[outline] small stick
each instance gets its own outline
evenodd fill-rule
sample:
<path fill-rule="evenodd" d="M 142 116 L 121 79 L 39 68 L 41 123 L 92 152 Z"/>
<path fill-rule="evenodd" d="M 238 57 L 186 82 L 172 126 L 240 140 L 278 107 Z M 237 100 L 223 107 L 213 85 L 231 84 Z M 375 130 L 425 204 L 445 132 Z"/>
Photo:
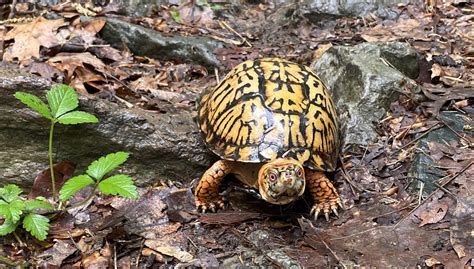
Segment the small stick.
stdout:
<path fill-rule="evenodd" d="M 357 196 L 357 194 L 354 190 L 354 188 L 359 192 L 360 192 L 364 191 L 362 190 L 357 186 L 356 186 L 352 180 L 352 179 L 348 173 L 345 168 L 345 164 L 341 155 L 339 153 L 339 157 L 341 164 L 341 169 L 343 173 L 345 179 L 349 184 L 351 188 L 351 190 L 354 196 Z"/>
<path fill-rule="evenodd" d="M 314 235 L 321 241 L 328 250 L 334 257 L 338 262 L 340 264 L 344 267 L 342 268 L 347 268 L 344 263 L 342 263 L 340 258 L 338 256 L 336 252 L 331 249 L 327 243 L 321 238 L 317 232 L 317 231 L 312 222 L 307 220 L 303 218 L 303 222 L 304 220 L 310 226 L 313 231 Z"/>
<path fill-rule="evenodd" d="M 245 38 L 231 27 L 224 21 L 219 21 L 219 23 L 232 32 L 238 36 L 238 37 L 242 39 L 244 43 L 245 43 L 250 47 L 252 47 L 251 43 Z"/>
<path fill-rule="evenodd" d="M 438 180 L 441 181 L 446 178 L 450 178 L 447 181 L 439 185 L 443 187 L 445 186 L 461 174 L 469 168 L 474 162 L 474 161 L 472 161 L 464 167 L 461 171 L 454 175 L 441 178 L 441 179 Z M 437 191 L 433 192 L 424 200 L 417 206 L 413 209 L 402 219 L 396 224 L 393 226 L 393 230 L 394 229 L 401 223 L 406 220 L 408 216 L 409 216 L 434 195 L 436 192 Z"/>
<path fill-rule="evenodd" d="M 471 142 L 467 139 L 461 135 L 448 124 L 440 118 L 439 117 L 438 115 L 436 118 L 436 119 L 443 123 L 443 124 L 455 134 L 461 139 L 465 141 L 469 146 Z"/>
<path fill-rule="evenodd" d="M 214 72 L 216 77 L 217 83 L 218 85 L 220 83 L 220 79 L 218 69 L 216 68 L 214 68 Z"/>
<path fill-rule="evenodd" d="M 413 144 L 425 136 L 432 131 L 436 130 L 442 127 L 443 126 L 438 124 L 440 123 L 437 123 L 434 125 L 429 129 L 422 134 L 411 141 L 400 148 L 394 151 L 392 154 L 398 153 L 401 150 Z"/>

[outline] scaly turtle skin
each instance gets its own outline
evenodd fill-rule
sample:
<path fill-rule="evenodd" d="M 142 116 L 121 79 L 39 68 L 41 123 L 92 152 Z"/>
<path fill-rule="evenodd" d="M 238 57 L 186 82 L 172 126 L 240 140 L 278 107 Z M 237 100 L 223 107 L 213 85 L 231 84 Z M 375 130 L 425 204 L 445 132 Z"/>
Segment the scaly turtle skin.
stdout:
<path fill-rule="evenodd" d="M 215 211 L 224 207 L 224 201 L 218 193 L 218 186 L 227 174 L 233 174 L 246 184 L 258 189 L 263 199 L 274 204 L 286 204 L 298 199 L 307 187 L 315 202 L 311 212 L 316 218 L 322 210 L 327 218 L 331 209 L 337 216 L 337 205 L 342 206 L 338 193 L 323 172 L 335 170 L 340 142 L 336 112 L 328 91 L 316 74 L 308 67 L 278 58 L 264 58 L 259 60 L 243 62 L 230 71 L 224 79 L 214 88 L 203 93 L 198 103 L 198 125 L 209 149 L 222 158 L 205 172 L 195 191 L 195 202 L 198 209 L 204 212 L 208 210 Z"/>

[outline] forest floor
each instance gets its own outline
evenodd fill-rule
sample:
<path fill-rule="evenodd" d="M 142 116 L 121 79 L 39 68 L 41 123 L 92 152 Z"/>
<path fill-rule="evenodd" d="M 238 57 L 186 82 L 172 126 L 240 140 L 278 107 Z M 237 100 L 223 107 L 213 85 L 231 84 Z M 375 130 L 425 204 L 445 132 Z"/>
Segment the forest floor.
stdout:
<path fill-rule="evenodd" d="M 473 6 L 466 1 L 445 2 L 434 6 L 400 5 L 392 9 L 399 15 L 389 20 L 372 15 L 355 18 L 332 18 L 320 23 L 312 23 L 295 9 L 278 7 L 270 4 L 247 4 L 239 7 L 219 6 L 190 1 L 176 7 L 162 6 L 153 16 L 127 19 L 132 22 L 169 35 L 206 36 L 225 43 L 226 47 L 213 51 L 223 64 L 222 75 L 241 61 L 267 56 L 279 57 L 308 65 L 318 56 L 314 53 L 330 46 L 382 41 L 404 41 L 419 53 L 420 74 L 416 81 L 423 89 L 422 100 L 403 95 L 392 104 L 387 116 L 376 125 L 380 135 L 378 142 L 362 147 L 344 150 L 339 170 L 330 175 L 344 201 L 345 209 L 328 221 L 323 218 L 313 221 L 309 215 L 308 198 L 286 207 L 269 205 L 257 199 L 234 184 L 226 184 L 229 190 L 229 207 L 217 213 L 198 214 L 195 210 L 191 184 L 160 180 L 155 187 L 140 188 L 140 199 L 136 201 L 111 197 L 98 197 L 81 212 L 71 212 L 52 222 L 50 236 L 42 242 L 27 237 L 26 233 L 2 241 L 0 266 L 44 265 L 98 267 L 115 266 L 119 267 L 194 266 L 198 267 L 241 266 L 329 268 L 351 268 L 355 266 L 441 268 L 474 268 L 474 161 L 472 132 L 474 64 Z M 202 90 L 215 84 L 219 70 L 210 71 L 201 65 L 157 60 L 149 57 L 135 56 L 129 51 L 115 49 L 101 40 L 100 31 L 116 11 L 112 5 L 97 9 L 62 4 L 44 9 L 44 14 L 55 14 L 55 20 L 48 20 L 41 16 L 22 21 L 5 23 L 3 61 L 14 63 L 31 73 L 73 86 L 82 95 L 97 95 L 125 105 L 140 107 L 151 112 L 161 112 L 176 105 L 194 108 L 195 98 Z M 440 170 L 437 182 L 419 182 L 408 174 L 421 150 Z M 444 126 L 458 139 L 448 143 L 429 141 L 427 149 L 420 149 L 418 142 Z M 466 122 L 461 130 L 454 130 L 441 114 L 446 111 L 456 111 Z M 15 18 L 20 18 L 30 8 L 25 4 L 18 4 Z M 90 20 L 81 20 L 86 10 L 93 13 Z"/>

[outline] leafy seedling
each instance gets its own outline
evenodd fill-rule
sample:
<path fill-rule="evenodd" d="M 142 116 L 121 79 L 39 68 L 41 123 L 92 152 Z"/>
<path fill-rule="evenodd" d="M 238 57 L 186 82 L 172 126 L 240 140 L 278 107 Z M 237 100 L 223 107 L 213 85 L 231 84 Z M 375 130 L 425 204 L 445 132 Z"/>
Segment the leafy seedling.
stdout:
<path fill-rule="evenodd" d="M 42 116 L 50 120 L 49 147 L 49 161 L 52 184 L 52 193 L 53 201 L 56 201 L 56 189 L 53 166 L 53 157 L 52 150 L 54 125 L 57 123 L 66 124 L 97 123 L 98 119 L 93 115 L 89 113 L 81 111 L 74 111 L 78 106 L 78 98 L 77 94 L 73 88 L 67 85 L 55 85 L 47 92 L 46 96 L 48 104 L 44 103 L 41 99 L 34 95 L 23 92 L 17 92 L 13 95 L 19 100 L 33 110 L 37 112 Z"/>
<path fill-rule="evenodd" d="M 104 179 L 105 176 L 122 164 L 128 159 L 129 155 L 127 152 L 115 152 L 107 155 L 96 160 L 89 165 L 86 174 L 76 176 L 69 179 L 61 188 L 59 197 L 62 202 L 67 200 L 80 190 L 91 185 L 93 186 L 93 190 L 89 196 L 80 205 L 84 204 L 90 200 L 97 190 L 104 194 L 117 195 L 127 198 L 138 199 L 138 194 L 137 189 L 130 176 L 123 174 L 115 174 Z"/>
<path fill-rule="evenodd" d="M 37 197 L 33 200 L 23 200 L 19 195 L 23 192 L 17 185 L 9 184 L 1 188 L 0 189 L 0 216 L 5 219 L 3 223 L 0 227 L 0 237 L 14 232 L 21 222 L 23 228 L 40 241 L 45 240 L 49 230 L 49 219 L 46 217 L 36 212 L 39 209 L 53 210 L 53 206 L 43 197 Z"/>

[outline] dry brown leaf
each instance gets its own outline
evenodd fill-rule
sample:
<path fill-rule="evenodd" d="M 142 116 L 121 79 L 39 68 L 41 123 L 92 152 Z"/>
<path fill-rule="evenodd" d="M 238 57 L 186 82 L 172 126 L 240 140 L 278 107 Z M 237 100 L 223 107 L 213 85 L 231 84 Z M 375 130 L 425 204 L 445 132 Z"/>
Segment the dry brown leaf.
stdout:
<path fill-rule="evenodd" d="M 422 221 L 419 225 L 419 227 L 421 227 L 428 224 L 433 224 L 437 223 L 442 220 L 445 216 L 447 212 L 448 208 L 448 205 L 443 203 L 440 200 L 439 202 L 435 204 L 430 208 L 426 211 L 422 212 L 419 217 Z"/>
<path fill-rule="evenodd" d="M 172 246 L 164 246 L 160 244 L 163 243 L 158 241 L 160 240 L 146 240 L 145 243 L 146 246 L 160 253 L 173 257 L 177 259 L 181 262 L 189 262 L 193 259 L 193 255 L 188 252 L 182 250 L 178 247 Z"/>
<path fill-rule="evenodd" d="M 109 259 L 106 257 L 101 256 L 99 252 L 94 252 L 93 254 L 83 259 L 82 264 L 83 267 L 88 268 L 108 268 L 109 263 Z"/>
<path fill-rule="evenodd" d="M 431 70 L 431 76 L 432 80 L 433 78 L 442 76 L 443 72 L 443 70 L 440 65 L 436 64 L 433 64 Z"/>
<path fill-rule="evenodd" d="M 330 43 L 326 44 L 324 44 L 320 46 L 319 47 L 313 54 L 313 60 L 319 59 L 328 49 L 332 47 L 332 44 Z"/>
<path fill-rule="evenodd" d="M 101 71 L 105 70 L 105 64 L 99 59 L 95 56 L 88 52 L 83 53 L 60 53 L 53 57 L 48 60 L 47 63 L 66 73 L 66 79 L 70 80 L 74 74 L 77 68 L 82 67 L 80 68 L 85 68 L 84 63 L 89 65 L 96 70 Z"/>
<path fill-rule="evenodd" d="M 42 17 L 38 17 L 30 23 L 17 25 L 5 35 L 5 40 L 9 40 L 14 39 L 15 41 L 11 47 L 6 50 L 3 60 L 7 61 L 11 61 L 16 58 L 17 58 L 20 63 L 24 64 L 33 57 L 38 58 L 40 55 L 40 47 L 44 47 L 49 48 L 58 45 L 62 42 L 56 33 L 56 30 L 60 27 L 67 25 L 67 24 L 63 19 L 53 20 L 48 20 Z"/>

